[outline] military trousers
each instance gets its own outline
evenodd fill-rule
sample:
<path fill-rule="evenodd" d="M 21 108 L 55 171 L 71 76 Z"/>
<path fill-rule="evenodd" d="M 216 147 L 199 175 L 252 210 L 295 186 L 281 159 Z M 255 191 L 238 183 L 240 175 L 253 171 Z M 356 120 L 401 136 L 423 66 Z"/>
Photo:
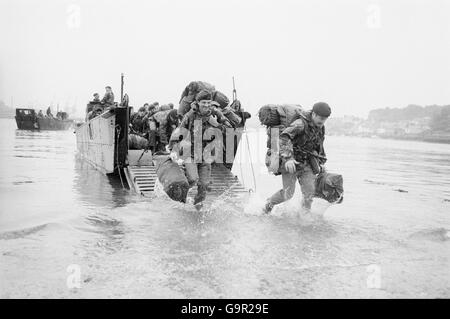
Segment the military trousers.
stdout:
<path fill-rule="evenodd" d="M 310 165 L 308 164 L 300 164 L 296 165 L 296 173 L 290 173 L 285 170 L 283 166 L 281 172 L 283 188 L 270 197 L 269 201 L 272 205 L 276 205 L 288 200 L 292 198 L 295 192 L 296 183 L 297 179 L 300 185 L 303 198 L 302 199 L 302 207 L 309 210 L 311 207 L 313 199 L 315 192 L 315 185 L 316 177 Z"/>
<path fill-rule="evenodd" d="M 204 200 L 206 197 L 207 186 L 208 186 L 211 176 L 211 164 L 202 162 L 203 163 L 194 163 L 192 158 L 190 162 L 185 162 L 185 171 L 188 182 L 191 187 L 197 184 L 197 194 L 194 200 L 195 204 Z"/>

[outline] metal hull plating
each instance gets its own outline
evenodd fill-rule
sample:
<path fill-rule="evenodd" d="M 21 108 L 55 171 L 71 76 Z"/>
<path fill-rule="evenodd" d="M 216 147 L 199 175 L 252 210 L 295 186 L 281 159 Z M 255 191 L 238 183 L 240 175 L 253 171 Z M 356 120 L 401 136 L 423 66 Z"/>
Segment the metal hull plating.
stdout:
<path fill-rule="evenodd" d="M 114 173 L 115 167 L 115 160 L 116 121 L 116 114 L 105 113 L 76 128 L 77 149 L 80 156 L 91 164 L 97 169 L 106 174 Z"/>

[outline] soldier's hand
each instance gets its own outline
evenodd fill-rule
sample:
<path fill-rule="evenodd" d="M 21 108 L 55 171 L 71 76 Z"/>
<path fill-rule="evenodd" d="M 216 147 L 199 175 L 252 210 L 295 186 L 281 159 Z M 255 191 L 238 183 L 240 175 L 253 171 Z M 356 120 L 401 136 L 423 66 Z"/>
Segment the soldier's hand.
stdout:
<path fill-rule="evenodd" d="M 178 154 L 176 152 L 172 151 L 169 156 L 170 156 L 170 157 L 173 161 L 177 161 L 178 159 Z"/>
<path fill-rule="evenodd" d="M 288 160 L 285 164 L 285 167 L 288 172 L 292 174 L 295 173 L 296 169 L 296 164 L 298 164 L 300 163 L 293 159 Z"/>
<path fill-rule="evenodd" d="M 212 115 L 212 117 L 211 115 L 208 121 L 209 123 L 210 124 L 215 127 L 218 127 L 219 125 L 218 120 L 217 122 L 217 117 L 216 117 Z"/>

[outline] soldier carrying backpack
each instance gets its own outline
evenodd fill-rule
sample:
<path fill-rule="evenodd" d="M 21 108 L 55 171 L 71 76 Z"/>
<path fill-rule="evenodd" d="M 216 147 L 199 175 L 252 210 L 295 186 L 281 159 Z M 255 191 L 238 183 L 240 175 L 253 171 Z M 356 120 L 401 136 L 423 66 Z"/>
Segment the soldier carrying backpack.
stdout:
<path fill-rule="evenodd" d="M 331 113 L 331 109 L 328 104 L 322 102 L 315 103 L 311 111 L 306 112 L 297 107 L 297 108 L 288 107 L 284 106 L 273 108 L 273 106 L 265 106 L 260 110 L 259 115 L 261 122 L 271 128 L 278 126 L 281 132 L 279 147 L 276 151 L 279 155 L 278 159 L 274 156 L 270 157 L 279 160 L 276 174 L 277 173 L 282 175 L 283 188 L 268 199 L 264 208 L 264 213 L 270 213 L 274 206 L 290 199 L 294 195 L 296 180 L 298 180 L 301 187 L 302 195 L 302 207 L 307 216 L 309 215 L 313 199 L 317 194 L 316 189 L 317 175 L 322 172 L 322 166 L 326 161 L 325 152 L 323 146 L 325 134 L 324 124 Z M 274 135 L 269 137 L 273 139 Z"/>

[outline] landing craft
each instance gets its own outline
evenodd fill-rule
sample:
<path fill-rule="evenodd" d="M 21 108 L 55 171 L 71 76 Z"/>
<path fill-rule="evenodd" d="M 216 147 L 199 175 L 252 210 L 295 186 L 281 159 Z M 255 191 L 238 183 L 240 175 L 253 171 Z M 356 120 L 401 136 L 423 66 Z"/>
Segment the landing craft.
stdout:
<path fill-rule="evenodd" d="M 133 107 L 128 104 L 128 96 L 123 94 L 123 74 L 122 76 L 121 103 L 115 103 L 115 105 L 98 116 L 84 123 L 79 123 L 75 129 L 78 154 L 98 170 L 107 175 L 118 175 L 123 183 L 127 185 L 129 189 L 144 196 L 149 196 L 155 189 L 155 185 L 158 179 L 158 165 L 167 161 L 167 155 L 153 155 L 150 150 L 137 150 L 129 148 L 129 125 Z M 231 196 L 248 192 L 231 171 L 233 163 L 212 163 L 210 194 L 217 196 L 226 193 Z M 186 195 L 179 192 L 172 192 L 163 185 L 166 192 L 171 198 L 185 203 Z M 242 130 L 249 115 L 241 109 L 237 111 L 243 120 L 241 124 L 234 130 Z M 241 134 L 236 134 L 233 145 L 228 145 L 236 154 L 241 138 Z M 175 170 L 184 170 L 183 166 L 172 165 L 170 169 L 174 170 L 174 174 L 178 174 Z M 189 192 L 188 197 L 196 191 L 194 186 Z M 225 150 L 227 142 L 224 137 Z M 166 182 L 159 180 L 162 184 Z"/>
<path fill-rule="evenodd" d="M 37 117 L 35 109 L 21 108 L 17 108 L 15 118 L 17 126 L 19 130 L 66 130 L 70 128 L 73 124 L 73 120 L 68 119 L 68 115 L 64 112 L 59 112 L 63 115 L 61 118 L 47 117 Z"/>

